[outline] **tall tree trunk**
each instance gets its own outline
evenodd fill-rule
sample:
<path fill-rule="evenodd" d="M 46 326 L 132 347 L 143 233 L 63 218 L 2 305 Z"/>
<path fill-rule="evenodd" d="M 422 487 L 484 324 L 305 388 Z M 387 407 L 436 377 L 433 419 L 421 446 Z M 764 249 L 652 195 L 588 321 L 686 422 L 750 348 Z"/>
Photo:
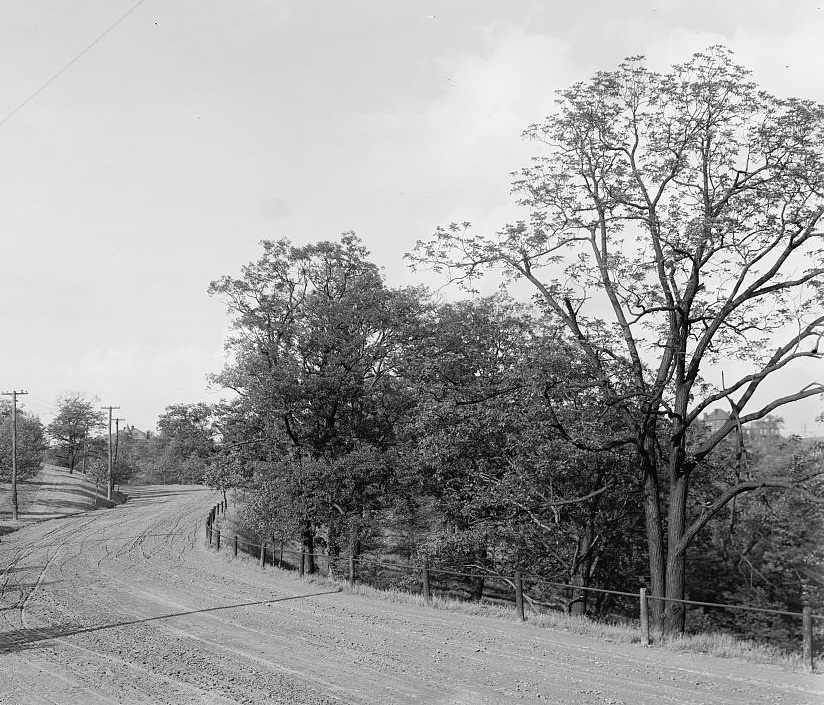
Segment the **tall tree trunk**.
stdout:
<path fill-rule="evenodd" d="M 686 456 L 686 428 L 684 424 L 688 409 L 690 385 L 684 378 L 683 362 L 686 351 L 681 349 L 675 375 L 676 393 L 673 408 L 672 426 L 670 430 L 671 445 L 668 463 L 669 479 L 669 502 L 667 518 L 668 535 L 667 550 L 666 596 L 674 600 L 681 600 L 685 599 L 686 549 L 680 548 L 686 529 L 690 466 Z M 685 606 L 682 602 L 667 601 L 665 608 L 665 630 L 669 633 L 680 633 L 684 631 L 686 623 L 686 613 Z M 674 337 L 677 342 L 686 339 L 686 332 Z"/>
<path fill-rule="evenodd" d="M 592 516 L 589 516 L 585 527 L 579 536 L 576 556 L 570 577 L 570 584 L 577 586 L 585 587 L 589 586 L 590 571 L 592 563 L 591 551 L 594 532 L 592 521 Z M 587 601 L 588 591 L 580 589 L 572 589 L 567 613 L 573 616 L 585 616 L 587 609 Z"/>
<path fill-rule="evenodd" d="M 668 519 L 668 549 L 666 573 L 666 597 L 675 599 L 683 600 L 685 596 L 686 550 L 673 551 L 683 538 L 686 527 L 686 510 L 688 491 L 688 474 L 682 473 L 671 482 L 670 491 Z M 686 612 L 685 607 L 682 603 L 667 601 L 665 611 L 665 631 L 670 632 L 683 632 L 686 624 Z"/>
<path fill-rule="evenodd" d="M 338 560 L 340 553 L 340 537 L 337 528 L 334 523 L 330 523 L 327 536 L 327 563 L 328 565 L 327 572 L 330 578 L 338 571 Z"/>
<path fill-rule="evenodd" d="M 650 575 L 651 597 L 666 597 L 666 570 L 662 523 L 659 499 L 659 485 L 657 476 L 654 468 L 645 469 L 644 488 L 645 525 L 647 538 Z M 652 623 L 657 630 L 661 631 L 664 627 L 664 604 L 661 600 L 651 599 L 650 608 Z"/>
<path fill-rule="evenodd" d="M 311 526 L 307 526 L 304 530 L 302 540 L 302 544 L 304 549 L 305 571 L 310 574 L 314 573 L 316 569 L 314 553 L 314 538 Z"/>
<path fill-rule="evenodd" d="M 471 579 L 470 588 L 470 599 L 473 601 L 478 601 L 482 600 L 485 581 L 484 576 L 477 576 Z"/>
<path fill-rule="evenodd" d="M 357 528 L 355 524 L 350 525 L 349 543 L 350 565 L 350 570 L 354 572 L 349 576 L 351 580 L 356 580 L 357 567 L 357 563 L 361 549 L 361 543 L 358 534 Z"/>

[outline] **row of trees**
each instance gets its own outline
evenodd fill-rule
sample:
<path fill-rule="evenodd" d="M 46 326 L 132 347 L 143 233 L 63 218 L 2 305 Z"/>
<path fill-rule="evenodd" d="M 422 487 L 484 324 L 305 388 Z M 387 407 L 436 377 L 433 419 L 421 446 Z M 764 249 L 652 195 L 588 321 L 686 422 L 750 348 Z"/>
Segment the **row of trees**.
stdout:
<path fill-rule="evenodd" d="M 116 481 L 147 484 L 189 484 L 202 482 L 207 464 L 216 449 L 211 426 L 212 410 L 209 405 L 202 403 L 169 405 L 158 419 L 156 433 L 141 431 L 128 425 L 113 436 L 114 473 Z M 98 454 L 92 463 L 93 475 L 106 469 L 103 456 Z"/>
<path fill-rule="evenodd" d="M 389 288 L 355 235 L 298 248 L 287 241 L 264 241 L 261 259 L 245 266 L 240 277 L 222 277 L 209 290 L 227 304 L 234 323 L 226 367 L 213 381 L 236 392 L 236 398 L 215 411 L 225 444 L 207 471 L 211 485 L 246 489 L 248 521 L 262 533 L 295 537 L 312 549 L 359 551 L 366 541 L 420 557 L 449 559 L 491 573 L 519 567 L 579 584 L 634 588 L 643 580 L 653 596 L 653 618 L 662 630 L 683 630 L 686 591 L 795 605 L 819 599 L 820 577 L 811 566 L 821 528 L 819 452 L 796 442 L 778 459 L 745 444 L 745 428 L 783 406 L 824 391 L 819 382 L 755 404 L 764 381 L 799 360 L 819 359 L 818 341 L 824 332 L 821 216 L 824 212 L 824 107 L 806 101 L 776 98 L 758 89 L 725 49 L 716 47 L 661 75 L 648 71 L 639 57 L 559 93 L 554 114 L 526 131 L 541 151 L 514 183 L 530 217 L 489 235 L 475 234 L 468 223 L 441 228 L 409 256 L 416 266 L 436 268 L 470 289 L 486 269 L 535 287 L 531 308 L 500 297 L 437 303 L 421 288 Z M 688 559 L 696 547 L 726 570 L 725 588 L 714 587 Z M 702 417 L 718 405 L 730 409 L 728 421 L 711 431 Z M 713 365 L 724 368 L 720 385 L 704 376 Z M 571 604 L 584 610 L 586 597 L 575 593 Z M 780 540 L 797 548 L 782 552 Z"/>
<path fill-rule="evenodd" d="M 241 278 L 225 277 L 211 286 L 236 312 L 228 366 L 214 381 L 237 391 L 235 400 L 213 410 L 224 441 L 206 472 L 210 485 L 243 490 L 247 521 L 259 534 L 299 540 L 309 553 L 372 550 L 493 575 L 521 569 L 574 585 L 627 589 L 653 585 L 646 560 L 643 481 L 633 449 L 613 440 L 623 431 L 590 361 L 576 352 L 576 342 L 534 309 L 500 296 L 437 304 L 421 289 L 390 290 L 380 278 L 357 239 L 347 234 L 340 242 L 294 247 L 287 242 L 265 243 L 262 259 L 246 267 Z M 774 436 L 764 448 L 754 441 L 743 448 L 744 433 L 717 444 L 696 475 L 686 516 L 704 525 L 694 549 L 703 560 L 684 580 L 691 597 L 795 608 L 820 598 L 813 558 L 820 532 L 821 509 L 805 492 L 815 489 L 815 447 L 794 440 L 779 450 Z M 563 605 L 575 614 L 595 608 L 586 592 L 572 590 Z M 708 424 L 695 423 L 687 447 L 700 447 L 713 435 Z M 729 492 L 746 481 L 752 487 L 752 502 Z M 791 481 L 799 491 L 782 498 L 776 492 Z M 781 545 L 764 527 L 783 525 Z"/>
<path fill-rule="evenodd" d="M 129 482 L 158 483 L 202 483 L 207 462 L 216 449 L 211 426 L 212 408 L 204 403 L 169 405 L 158 420 L 157 433 L 141 431 L 133 427 L 117 425 L 112 434 L 113 460 L 113 481 L 118 484 Z M 17 456 L 18 478 L 24 480 L 35 476 L 45 460 L 66 468 L 70 473 L 80 471 L 99 483 L 108 482 L 108 420 L 94 398 L 78 391 L 57 397 L 53 420 L 45 427 L 38 417 L 23 410 L 17 412 Z M 12 438 L 11 405 L 0 400 L 0 481 L 7 481 L 11 478 Z"/>

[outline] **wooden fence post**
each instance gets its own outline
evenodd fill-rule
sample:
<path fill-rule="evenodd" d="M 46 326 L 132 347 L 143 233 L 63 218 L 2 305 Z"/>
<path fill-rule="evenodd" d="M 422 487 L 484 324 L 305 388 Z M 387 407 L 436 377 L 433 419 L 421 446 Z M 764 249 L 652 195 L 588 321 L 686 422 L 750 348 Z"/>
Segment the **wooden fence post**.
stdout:
<path fill-rule="evenodd" d="M 422 588 L 424 600 L 428 603 L 431 602 L 431 597 L 429 577 L 429 571 L 428 562 L 424 560 L 422 568 Z"/>
<path fill-rule="evenodd" d="M 305 561 L 306 551 L 305 546 L 302 542 L 300 554 L 298 561 L 298 567 L 299 577 L 303 578 L 305 573 Z"/>
<path fill-rule="evenodd" d="M 233 553 L 235 558 L 237 557 L 238 553 L 238 536 L 236 535 L 234 536 L 234 540 Z"/>
<path fill-rule="evenodd" d="M 641 641 L 642 645 L 646 646 L 650 646 L 650 631 L 648 605 L 647 594 L 646 588 L 641 588 L 639 593 L 640 607 L 640 613 Z"/>
<path fill-rule="evenodd" d="M 522 621 L 526 620 L 524 611 L 523 594 L 523 588 L 522 575 L 520 571 L 515 572 L 515 586 L 516 608 L 516 613 Z"/>
<path fill-rule="evenodd" d="M 213 538 L 214 530 L 212 525 L 210 524 L 208 529 L 209 545 L 211 546 L 213 542 Z"/>
<path fill-rule="evenodd" d="M 221 534 L 220 529 L 216 530 L 216 550 L 219 551 L 220 549 L 221 538 Z"/>
<path fill-rule="evenodd" d="M 262 569 L 266 567 L 265 566 L 266 540 L 262 540 L 261 546 L 260 557 L 260 566 Z"/>
<path fill-rule="evenodd" d="M 802 613 L 803 643 L 803 661 L 805 669 L 811 673 L 814 669 L 814 655 L 812 622 L 813 624 L 811 609 L 808 605 L 804 605 Z"/>

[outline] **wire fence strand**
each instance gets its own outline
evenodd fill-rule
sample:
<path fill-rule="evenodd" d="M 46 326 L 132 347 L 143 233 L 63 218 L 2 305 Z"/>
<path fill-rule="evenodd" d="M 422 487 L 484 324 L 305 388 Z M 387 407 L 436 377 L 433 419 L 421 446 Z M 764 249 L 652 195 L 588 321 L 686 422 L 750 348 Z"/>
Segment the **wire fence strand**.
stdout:
<path fill-rule="evenodd" d="M 451 577 L 475 579 L 494 579 L 513 582 L 520 578 L 537 583 L 562 589 L 607 594 L 637 599 L 640 593 L 627 591 L 578 585 L 553 581 L 536 574 L 524 573 L 520 576 L 496 573 L 474 573 L 427 566 L 428 573 Z M 754 612 L 799 618 L 803 617 L 805 613 L 742 605 L 708 602 L 652 595 L 648 593 L 645 598 L 651 600 L 696 606 Z M 370 565 L 407 572 L 422 572 L 424 565 L 407 565 L 364 557 L 356 557 L 352 559 L 355 565 Z M 279 547 L 278 552 L 282 555 L 287 555 L 323 561 L 350 561 L 348 554 L 332 555 L 326 553 L 308 552 Z M 238 542 L 263 551 L 266 545 L 273 545 L 271 541 L 254 542 L 239 535 L 221 535 L 230 542 L 237 536 Z M 824 614 L 810 614 L 812 619 L 824 620 Z"/>

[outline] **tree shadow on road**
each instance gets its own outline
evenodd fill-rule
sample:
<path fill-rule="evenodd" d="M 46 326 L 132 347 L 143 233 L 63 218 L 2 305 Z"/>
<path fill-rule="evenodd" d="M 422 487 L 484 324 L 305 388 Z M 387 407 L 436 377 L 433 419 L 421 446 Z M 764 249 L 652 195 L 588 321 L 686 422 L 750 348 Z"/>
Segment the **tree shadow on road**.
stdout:
<path fill-rule="evenodd" d="M 145 489 L 141 487 L 127 487 L 123 488 L 123 493 L 128 496 L 130 505 L 155 502 L 162 499 L 177 497 L 181 495 L 192 494 L 207 494 L 209 490 L 201 486 L 174 486 L 169 489 L 159 488 L 156 486 L 147 486 Z"/>
<path fill-rule="evenodd" d="M 246 607 L 264 605 L 293 600 L 303 599 L 339 593 L 340 589 L 327 591 L 249 602 L 179 612 L 144 618 L 86 627 L 71 623 L 33 628 L 17 629 L 0 633 L 0 656 L 38 647 L 49 641 L 81 634 L 91 633 L 109 629 L 192 615 Z"/>

